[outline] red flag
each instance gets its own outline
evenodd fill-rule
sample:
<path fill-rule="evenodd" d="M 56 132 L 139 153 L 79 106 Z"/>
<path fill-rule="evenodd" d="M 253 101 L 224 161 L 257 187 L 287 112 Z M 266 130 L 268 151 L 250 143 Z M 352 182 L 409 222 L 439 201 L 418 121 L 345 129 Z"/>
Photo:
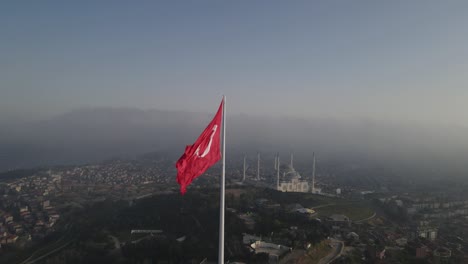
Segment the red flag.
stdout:
<path fill-rule="evenodd" d="M 187 186 L 196 178 L 206 171 L 210 167 L 216 163 L 221 158 L 220 147 L 220 136 L 222 117 L 222 110 L 224 101 L 222 101 L 215 116 L 193 145 L 186 146 L 184 154 L 179 159 L 176 164 L 177 172 L 177 181 L 179 184 L 181 193 L 185 194 Z"/>

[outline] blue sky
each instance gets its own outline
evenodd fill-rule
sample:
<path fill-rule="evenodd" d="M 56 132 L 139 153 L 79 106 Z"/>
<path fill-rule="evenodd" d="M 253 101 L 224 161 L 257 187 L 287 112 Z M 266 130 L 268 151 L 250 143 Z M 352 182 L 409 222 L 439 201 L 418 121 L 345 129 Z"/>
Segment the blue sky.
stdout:
<path fill-rule="evenodd" d="M 74 1 L 41 1 L 27 2 L 13 1 L 0 3 L 0 120 L 46 118 L 82 107 L 126 107 L 214 112 L 222 95 L 227 94 L 230 114 L 247 113 L 312 118 L 363 119 L 421 122 L 468 125 L 468 1 L 436 1 L 416 0 L 412 1 Z"/>

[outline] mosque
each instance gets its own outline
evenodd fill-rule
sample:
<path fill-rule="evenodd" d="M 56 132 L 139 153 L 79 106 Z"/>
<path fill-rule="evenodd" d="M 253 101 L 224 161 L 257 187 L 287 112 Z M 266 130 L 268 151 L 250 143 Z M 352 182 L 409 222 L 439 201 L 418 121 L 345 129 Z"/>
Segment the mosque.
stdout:
<path fill-rule="evenodd" d="M 282 177 L 280 179 L 280 170 L 281 168 L 279 160 L 279 155 L 277 154 L 275 161 L 275 168 L 277 172 L 277 190 L 284 192 L 297 192 L 306 193 L 310 192 L 315 193 L 319 190 L 315 190 L 315 154 L 314 156 L 313 167 L 313 171 L 312 182 L 310 183 L 295 170 L 293 166 L 293 156 L 291 153 L 291 161 L 289 165 L 287 165 L 287 169 L 283 173 Z"/>
<path fill-rule="evenodd" d="M 283 172 L 282 180 L 280 182 L 278 188 L 279 191 L 286 192 L 309 192 L 309 183 L 305 180 L 302 177 L 292 166 L 288 166 L 288 170 L 285 172 Z"/>

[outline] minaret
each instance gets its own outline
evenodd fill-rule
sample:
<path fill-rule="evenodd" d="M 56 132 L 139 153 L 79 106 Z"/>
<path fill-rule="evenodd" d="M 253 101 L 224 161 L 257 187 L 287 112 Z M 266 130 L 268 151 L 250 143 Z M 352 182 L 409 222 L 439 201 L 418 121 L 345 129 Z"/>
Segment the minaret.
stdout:
<path fill-rule="evenodd" d="M 278 151 L 276 155 L 277 157 L 277 165 L 276 169 L 279 170 L 280 170 L 280 162 L 279 157 L 279 153 Z"/>
<path fill-rule="evenodd" d="M 290 164 L 291 169 L 294 170 L 293 165 L 293 153 L 291 153 L 291 157 Z"/>
<path fill-rule="evenodd" d="M 277 190 L 280 190 L 279 184 L 280 180 L 280 165 L 279 152 L 277 155 Z"/>
<path fill-rule="evenodd" d="M 274 167 L 275 170 L 277 170 L 277 169 L 278 165 L 277 167 L 278 163 L 278 156 L 279 155 L 275 154 Z"/>
<path fill-rule="evenodd" d="M 260 180 L 260 153 L 258 153 L 257 156 L 257 180 Z"/>
<path fill-rule="evenodd" d="M 312 184 L 311 189 L 312 187 L 312 193 L 315 193 L 315 166 L 316 162 L 315 157 L 315 153 L 313 153 L 313 165 L 312 180 Z"/>
<path fill-rule="evenodd" d="M 243 163 L 243 178 L 242 182 L 244 182 L 246 177 L 246 157 L 244 154 Z"/>

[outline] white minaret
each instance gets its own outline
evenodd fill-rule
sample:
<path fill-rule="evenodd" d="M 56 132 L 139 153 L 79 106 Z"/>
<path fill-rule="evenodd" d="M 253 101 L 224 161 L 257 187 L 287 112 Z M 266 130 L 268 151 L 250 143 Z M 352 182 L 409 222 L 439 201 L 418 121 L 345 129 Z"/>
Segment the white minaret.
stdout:
<path fill-rule="evenodd" d="M 280 166 L 279 153 L 278 151 L 276 155 L 277 157 L 277 165 L 276 169 L 279 170 L 280 168 Z"/>
<path fill-rule="evenodd" d="M 312 193 L 315 193 L 315 164 L 316 162 L 315 157 L 315 153 L 313 153 L 313 165 L 312 180 L 312 184 L 311 189 L 312 187 Z"/>
<path fill-rule="evenodd" d="M 244 182 L 246 177 L 246 157 L 244 154 L 243 163 L 243 178 L 242 182 Z"/>
<path fill-rule="evenodd" d="M 293 165 L 293 153 L 291 153 L 290 166 L 292 170 L 294 170 Z"/>
<path fill-rule="evenodd" d="M 257 180 L 260 180 L 260 153 L 258 153 L 257 156 Z"/>
<path fill-rule="evenodd" d="M 280 183 L 280 165 L 279 152 L 277 155 L 277 190 L 280 190 L 279 181 Z"/>
<path fill-rule="evenodd" d="M 274 169 L 277 170 L 278 161 L 278 157 L 276 153 L 275 155 L 274 164 Z"/>

